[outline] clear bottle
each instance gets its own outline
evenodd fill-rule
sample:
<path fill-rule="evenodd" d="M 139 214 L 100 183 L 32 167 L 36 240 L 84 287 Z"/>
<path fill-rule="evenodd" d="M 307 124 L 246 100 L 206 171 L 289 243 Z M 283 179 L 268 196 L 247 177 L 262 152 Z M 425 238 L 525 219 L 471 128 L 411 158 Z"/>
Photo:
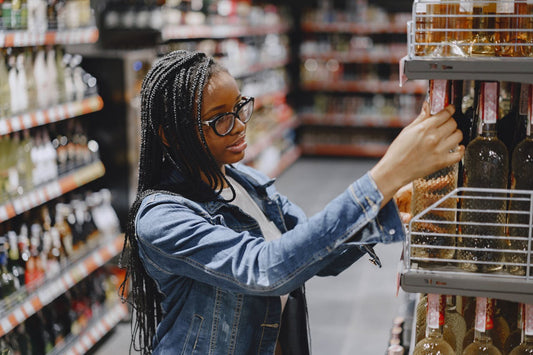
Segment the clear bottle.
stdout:
<path fill-rule="evenodd" d="M 527 105 L 527 90 L 522 90 L 522 86 L 527 89 L 529 85 L 512 82 L 514 83 L 509 83 L 509 90 L 508 98 L 509 110 L 497 122 L 496 128 L 498 137 L 506 146 L 509 153 L 513 153 L 514 147 L 525 137 L 525 120 L 521 113 L 521 102 L 525 102 Z M 524 112 L 527 116 L 527 107 Z M 523 94 L 525 98 L 521 98 Z"/>
<path fill-rule="evenodd" d="M 9 117 L 11 113 L 11 93 L 9 83 L 9 76 L 8 67 L 6 61 L 7 52 L 3 49 L 0 49 L 0 119 L 3 118 Z"/>
<path fill-rule="evenodd" d="M 523 320 L 522 339 L 521 343 L 510 352 L 509 355 L 520 355 L 533 354 L 533 305 L 529 304 L 523 304 L 522 307 Z"/>
<path fill-rule="evenodd" d="M 502 269 L 503 253 L 498 250 L 506 248 L 504 224 L 506 220 L 506 202 L 505 195 L 491 192 L 477 192 L 472 199 L 473 192 L 465 192 L 461 201 L 461 211 L 459 215 L 459 232 L 461 236 L 458 240 L 457 260 L 465 260 L 459 264 L 465 271 L 480 272 L 494 272 Z M 480 89 L 479 108 L 479 113 L 481 124 L 481 134 L 472 141 L 467 146 L 464 158 L 464 173 L 463 186 L 478 188 L 493 188 L 506 189 L 508 181 L 508 152 L 504 144 L 496 136 L 496 126 L 498 110 L 498 82 L 483 82 Z M 481 238 L 477 236 L 487 236 Z"/>
<path fill-rule="evenodd" d="M 442 328 L 444 324 L 444 296 L 433 294 L 428 294 L 428 302 L 426 324 L 426 337 L 417 343 L 413 351 L 413 355 L 451 355 L 455 353 L 451 345 L 446 342 L 443 338 Z"/>
<path fill-rule="evenodd" d="M 467 346 L 462 355 L 476 355 L 480 354 L 495 355 L 499 355 L 503 354 L 492 344 L 490 333 L 493 327 L 493 301 L 484 297 L 476 297 L 476 320 L 474 342 Z"/>
<path fill-rule="evenodd" d="M 511 173 L 511 188 L 521 190 L 533 190 L 533 179 L 531 178 L 533 173 L 533 138 L 531 135 L 533 124 L 533 89 L 530 85 L 528 96 L 528 111 L 526 127 L 526 136 L 516 147 L 513 152 L 511 162 L 512 166 Z M 509 265 L 506 267 L 509 272 L 516 275 L 525 275 L 528 254 L 525 253 L 528 249 L 528 239 L 529 215 L 516 213 L 530 210 L 530 203 L 527 201 L 511 200 L 509 206 L 509 225 L 509 236 L 514 238 L 518 237 L 524 238 L 519 240 L 513 239 L 509 239 L 510 249 L 524 252 L 524 253 L 510 253 L 506 258 L 510 262 L 524 264 L 522 265 Z M 519 227 L 520 223 L 524 227 Z"/>
<path fill-rule="evenodd" d="M 466 323 L 463 317 L 457 310 L 456 305 L 454 301 L 455 296 L 448 295 L 446 298 L 445 319 L 445 323 L 454 335 L 455 339 L 455 345 L 456 355 L 461 355 L 463 348 L 463 342 L 466 332 Z"/>
<path fill-rule="evenodd" d="M 449 223 L 455 221 L 455 211 L 434 211 L 425 214 L 423 218 L 429 222 L 420 221 L 412 224 L 412 244 L 425 245 L 430 247 L 412 246 L 411 256 L 415 258 L 421 258 L 418 262 L 425 267 L 442 264 L 437 259 L 452 259 L 454 255 L 454 248 L 435 248 L 435 246 L 451 247 L 455 246 L 455 223 Z M 457 187 L 458 171 L 458 164 L 454 164 L 427 176 L 413 181 L 413 193 L 411 205 L 411 215 L 416 216 Z M 430 86 L 429 97 L 431 109 L 431 114 L 435 114 L 445 108 L 449 103 L 451 82 L 444 80 L 430 80 Z M 453 209 L 457 206 L 453 199 L 448 199 L 437 207 Z"/>

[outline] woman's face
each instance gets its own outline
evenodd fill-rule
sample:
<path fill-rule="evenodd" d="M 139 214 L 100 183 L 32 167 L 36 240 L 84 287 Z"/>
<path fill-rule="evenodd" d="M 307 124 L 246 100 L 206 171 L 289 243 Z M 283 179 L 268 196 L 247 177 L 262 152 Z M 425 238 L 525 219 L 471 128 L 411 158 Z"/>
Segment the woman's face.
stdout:
<path fill-rule="evenodd" d="M 201 112 L 201 120 L 206 121 L 210 120 L 220 113 L 234 112 L 236 105 L 241 102 L 241 95 L 235 80 L 231 75 L 225 72 L 218 72 L 211 77 L 204 90 L 203 95 L 203 102 Z M 202 126 L 207 144 L 214 158 L 221 168 L 224 164 L 230 164 L 235 163 L 243 159 L 247 144 L 245 140 L 246 124 L 242 123 L 239 119 L 235 119 L 235 123 L 233 128 L 230 133 L 224 136 L 220 136 L 215 133 L 212 127 L 205 125 Z"/>

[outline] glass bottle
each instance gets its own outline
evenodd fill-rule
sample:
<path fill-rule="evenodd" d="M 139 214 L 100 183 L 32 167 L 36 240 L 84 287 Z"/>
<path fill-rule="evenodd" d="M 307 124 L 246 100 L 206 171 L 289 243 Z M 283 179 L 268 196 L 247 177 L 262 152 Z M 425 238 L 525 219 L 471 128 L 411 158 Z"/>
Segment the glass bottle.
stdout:
<path fill-rule="evenodd" d="M 8 261 L 7 254 L 7 246 L 8 244 L 5 236 L 0 236 L 0 298 L 5 299 L 17 291 L 15 278 L 12 273 L 8 270 L 7 265 Z"/>
<path fill-rule="evenodd" d="M 413 355 L 450 355 L 455 354 L 455 352 L 450 344 L 449 344 L 443 339 L 442 328 L 444 324 L 444 296 L 433 294 L 428 294 L 428 302 L 426 324 L 426 337 L 417 343 L 413 351 Z"/>
<path fill-rule="evenodd" d="M 460 80 L 453 80 L 451 84 L 451 102 L 454 106 L 455 110 L 453 116 L 457 124 L 458 128 L 463 134 L 463 139 L 460 144 L 465 146 L 469 143 L 470 133 L 472 125 L 471 117 L 467 116 L 463 110 L 463 93 L 464 81 Z"/>
<path fill-rule="evenodd" d="M 456 17 L 456 32 L 452 32 L 455 34 L 455 41 L 461 52 L 465 56 L 469 54 L 469 48 L 472 41 L 472 26 L 473 16 L 472 18 L 473 10 L 473 0 L 459 0 L 459 5 L 458 14 Z"/>
<path fill-rule="evenodd" d="M 470 48 L 470 56 L 495 56 L 495 48 L 494 44 L 495 40 L 495 31 L 494 31 L 496 24 L 495 17 L 496 19 L 497 1 L 474 1 L 473 8 L 473 37 Z"/>
<path fill-rule="evenodd" d="M 533 179 L 531 178 L 533 173 L 533 138 L 531 134 L 533 123 L 533 89 L 529 85 L 528 96 L 528 111 L 526 127 L 526 136 L 516 147 L 513 152 L 511 162 L 512 166 L 511 173 L 511 188 L 519 190 L 533 190 Z M 521 239 L 509 239 L 510 249 L 520 251 L 515 253 L 510 253 L 507 257 L 508 262 L 526 264 L 528 255 L 528 229 L 530 223 L 528 214 L 520 214 L 515 212 L 526 212 L 531 210 L 530 202 L 517 200 L 512 199 L 509 204 L 509 236 L 513 238 L 523 238 Z M 511 273 L 517 275 L 526 275 L 526 268 L 524 265 L 508 265 L 507 270 Z"/>
<path fill-rule="evenodd" d="M 8 67 L 6 61 L 6 57 L 7 55 L 5 49 L 0 49 L 0 118 L 7 118 L 11 113 L 11 99 L 10 97 L 11 93 L 9 83 L 9 76 Z"/>
<path fill-rule="evenodd" d="M 498 137 L 506 146 L 509 153 L 513 152 L 515 146 L 524 138 L 525 134 L 523 119 L 521 115 L 520 104 L 523 100 L 527 103 L 527 90 L 522 90 L 522 83 L 509 83 L 509 93 L 508 97 L 509 109 L 505 115 L 497 121 L 496 129 Z M 521 99 L 522 92 L 525 96 L 525 100 Z M 527 89 L 528 85 L 523 85 Z M 527 114 L 527 110 L 526 108 L 525 114 Z"/>
<path fill-rule="evenodd" d="M 461 211 L 459 215 L 459 232 L 461 236 L 458 240 L 458 260 L 465 260 L 459 264 L 465 271 L 480 272 L 494 272 L 502 269 L 503 254 L 498 251 L 505 247 L 505 238 L 504 224 L 506 220 L 506 195 L 490 192 L 464 192 L 461 202 Z M 496 126 L 498 110 L 498 82 L 483 82 L 480 89 L 479 108 L 479 116 L 482 123 L 480 135 L 472 141 L 467 146 L 464 158 L 464 173 L 463 186 L 478 188 L 493 188 L 506 189 L 508 180 L 508 152 L 504 144 L 496 136 Z"/>
<path fill-rule="evenodd" d="M 415 4 L 415 11 L 416 15 L 415 26 L 415 37 L 414 50 L 416 56 L 423 56 L 429 51 L 428 40 L 428 32 L 430 21 L 427 11 L 428 3 L 419 2 Z"/>
<path fill-rule="evenodd" d="M 527 31 L 532 29 L 530 19 L 531 13 L 528 12 L 528 7 L 527 0 L 515 0 L 513 1 L 500 1 L 497 5 L 497 13 L 503 15 L 496 18 L 496 27 L 499 31 L 496 34 L 496 43 L 500 44 L 495 47 L 497 56 L 514 57 L 527 57 L 531 55 L 530 39 L 531 33 Z"/>
<path fill-rule="evenodd" d="M 508 337 L 505 342 L 503 350 L 503 354 L 509 354 L 512 350 L 520 345 L 522 340 L 523 320 L 523 305 L 521 304 L 514 303 L 515 307 L 519 309 L 518 310 L 516 318 L 514 324 L 513 329 Z"/>
<path fill-rule="evenodd" d="M 461 355 L 463 348 L 463 342 L 466 332 L 466 323 L 463 317 L 457 310 L 456 305 L 454 301 L 455 296 L 448 295 L 446 298 L 445 319 L 445 323 L 453 333 L 455 338 L 455 345 L 456 355 Z"/>
<path fill-rule="evenodd" d="M 412 245 L 429 245 L 428 249 L 421 246 L 412 246 L 411 253 L 412 258 L 420 258 L 419 263 L 424 266 L 439 265 L 439 261 L 434 259 L 452 259 L 454 255 L 454 248 L 435 248 L 435 246 L 451 247 L 455 246 L 455 222 L 455 211 L 433 211 L 424 215 L 423 219 L 429 222 L 420 221 L 412 224 Z M 458 169 L 458 164 L 454 164 L 427 176 L 413 181 L 413 193 L 411 205 L 411 215 L 416 216 L 457 187 Z M 431 114 L 435 114 L 445 108 L 449 103 L 450 81 L 442 80 L 431 80 L 429 95 Z M 457 206 L 453 199 L 448 199 L 437 207 L 453 209 Z"/>
<path fill-rule="evenodd" d="M 522 307 L 523 320 L 522 339 L 521 343 L 510 352 L 509 355 L 520 355 L 533 354 L 533 305 L 529 304 L 523 304 Z"/>
<path fill-rule="evenodd" d="M 493 327 L 493 304 L 492 300 L 484 297 L 476 297 L 476 320 L 474 342 L 467 346 L 464 351 L 463 355 L 485 354 L 490 355 L 499 355 L 503 354 L 492 344 L 490 333 Z"/>

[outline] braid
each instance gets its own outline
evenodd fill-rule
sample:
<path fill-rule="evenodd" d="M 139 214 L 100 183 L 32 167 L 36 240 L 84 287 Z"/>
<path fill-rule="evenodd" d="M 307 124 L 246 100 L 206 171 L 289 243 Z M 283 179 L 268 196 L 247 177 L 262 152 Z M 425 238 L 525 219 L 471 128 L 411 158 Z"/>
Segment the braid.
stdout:
<path fill-rule="evenodd" d="M 144 78 L 141 88 L 141 139 L 137 196 L 129 211 L 125 235 L 125 241 L 120 263 L 126 268 L 126 276 L 119 291 L 124 302 L 130 303 L 134 311 L 132 319 L 132 341 L 130 347 L 144 354 L 150 354 L 153 349 L 153 340 L 158 323 L 162 320 L 163 312 L 161 305 L 162 297 L 157 284 L 147 273 L 139 255 L 139 246 L 136 238 L 135 219 L 143 199 L 158 190 L 173 194 L 178 194 L 197 201 L 210 201 L 220 195 L 225 177 L 220 170 L 207 145 L 201 121 L 201 111 L 204 89 L 212 74 L 226 70 L 201 52 L 175 51 L 157 60 Z M 167 186 L 160 185 L 163 169 L 168 166 L 179 171 L 183 181 L 178 184 Z M 159 129 L 162 129 L 168 145 L 163 144 Z M 207 180 L 207 184 L 201 179 L 203 173 Z M 131 284 L 128 290 L 128 280 Z"/>

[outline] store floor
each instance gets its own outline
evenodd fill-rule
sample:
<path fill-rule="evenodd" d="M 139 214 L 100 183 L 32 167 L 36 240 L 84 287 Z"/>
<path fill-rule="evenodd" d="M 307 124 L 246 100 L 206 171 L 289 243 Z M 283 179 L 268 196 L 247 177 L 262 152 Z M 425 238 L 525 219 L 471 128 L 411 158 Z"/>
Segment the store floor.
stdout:
<path fill-rule="evenodd" d="M 381 269 L 373 265 L 365 257 L 336 277 L 315 277 L 306 283 L 312 343 L 312 354 L 317 355 L 381 355 L 385 353 L 393 318 L 397 315 L 404 302 L 402 296 L 396 297 L 396 280 L 399 260 L 401 252 L 401 244 L 379 245 L 375 248 L 383 264 Z M 355 179 L 361 176 L 375 164 L 375 160 L 332 158 L 317 158 L 305 157 L 300 159 L 277 179 L 277 189 L 303 208 L 309 216 L 319 211 L 324 205 L 341 192 Z M 128 353 L 130 333 L 130 323 L 120 323 L 92 353 L 98 355 L 120 355 Z"/>

